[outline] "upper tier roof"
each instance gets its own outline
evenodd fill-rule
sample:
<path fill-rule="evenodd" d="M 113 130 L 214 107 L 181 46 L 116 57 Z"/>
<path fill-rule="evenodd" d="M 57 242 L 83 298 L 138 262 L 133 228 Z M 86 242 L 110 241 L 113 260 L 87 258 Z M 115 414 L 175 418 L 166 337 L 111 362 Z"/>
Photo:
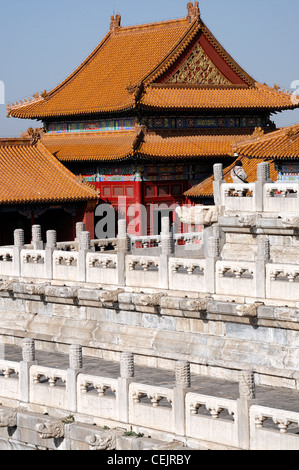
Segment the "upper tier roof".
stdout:
<path fill-rule="evenodd" d="M 0 204 L 15 204 L 68 202 L 81 201 L 98 200 L 97 194 L 91 186 L 79 182 L 76 177 L 68 170 L 39 142 L 35 145 L 21 143 L 17 143 L 3 140 L 0 144 Z"/>
<path fill-rule="evenodd" d="M 77 69 L 58 86 L 48 93 L 36 94 L 33 99 L 8 106 L 8 115 L 20 118 L 46 120 L 59 118 L 91 115 L 132 110 L 140 106 L 159 108 L 196 108 L 200 109 L 225 107 L 240 108 L 264 108 L 268 110 L 291 109 L 298 105 L 294 97 L 266 87 L 262 87 L 237 64 L 211 33 L 201 19 L 197 1 L 195 5 L 188 3 L 188 14 L 185 18 L 129 27 L 120 27 L 120 16 L 112 17 L 110 30 L 98 46 Z M 228 85 L 228 90 L 219 92 L 209 88 L 204 90 L 195 88 L 192 85 Z M 177 83 L 184 84 L 184 88 L 176 87 Z M 151 85 L 158 83 L 163 86 L 157 87 Z"/>

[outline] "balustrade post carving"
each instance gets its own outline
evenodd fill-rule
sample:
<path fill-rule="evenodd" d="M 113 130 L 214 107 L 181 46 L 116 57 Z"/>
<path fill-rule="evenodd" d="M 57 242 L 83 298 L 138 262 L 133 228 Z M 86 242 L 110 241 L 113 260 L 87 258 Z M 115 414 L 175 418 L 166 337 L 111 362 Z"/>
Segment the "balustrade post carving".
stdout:
<path fill-rule="evenodd" d="M 162 254 L 166 255 L 170 255 L 173 251 L 173 234 L 170 230 L 169 225 L 169 218 L 167 217 L 162 217 L 162 221 L 161 222 L 162 226 L 161 235 L 161 240 Z"/>
<path fill-rule="evenodd" d="M 26 362 L 33 362 L 36 360 L 35 355 L 35 343 L 34 339 L 29 338 L 25 338 L 23 341 L 22 346 L 22 353 L 23 361 Z"/>
<path fill-rule="evenodd" d="M 216 263 L 220 256 L 220 238 L 213 236 L 209 236 L 206 240 L 206 266 L 205 273 L 206 287 L 206 291 L 210 293 L 216 293 Z"/>
<path fill-rule="evenodd" d="M 264 236 L 258 236 L 258 240 L 256 262 L 256 294 L 257 298 L 262 298 L 262 299 L 266 297 L 266 266 L 270 261 L 270 245 L 269 238 Z"/>
<path fill-rule="evenodd" d="M 68 410 L 75 412 L 77 411 L 77 377 L 80 372 L 82 372 L 83 365 L 83 361 L 82 346 L 78 344 L 72 344 L 69 348 L 69 367 L 67 371 L 67 380 L 68 402 Z"/>
<path fill-rule="evenodd" d="M 83 361 L 82 346 L 77 344 L 73 345 L 71 345 L 69 349 L 69 362 L 70 368 L 74 370 L 78 369 L 82 369 L 83 365 Z"/>
<path fill-rule="evenodd" d="M 22 344 L 22 360 L 20 363 L 20 374 L 19 378 L 20 394 L 20 398 L 21 402 L 26 403 L 30 403 L 30 367 L 37 363 L 35 353 L 35 343 L 34 339 L 28 338 L 24 338 Z"/>
<path fill-rule="evenodd" d="M 120 376 L 118 379 L 118 405 L 119 421 L 125 423 L 129 423 L 129 386 L 132 381 L 134 377 L 134 355 L 130 352 L 126 351 L 121 354 L 120 361 Z"/>
<path fill-rule="evenodd" d="M 42 234 L 41 227 L 40 225 L 33 225 L 32 228 L 32 243 L 34 250 L 42 250 L 43 248 Z"/>
<path fill-rule="evenodd" d="M 130 249 L 130 240 L 127 234 L 127 228 L 126 219 L 118 219 L 118 234 L 117 238 L 118 242 L 117 258 L 118 280 L 118 285 L 124 286 L 126 283 L 126 279 L 125 258 L 126 254 Z"/>
<path fill-rule="evenodd" d="M 241 371 L 239 375 L 239 390 L 240 398 L 251 399 L 249 400 L 255 399 L 255 384 L 254 375 L 253 371 L 249 370 L 244 370 L 246 371 Z"/>
<path fill-rule="evenodd" d="M 169 285 L 169 281 L 168 264 L 170 255 L 173 253 L 173 234 L 170 230 L 169 225 L 169 217 L 162 217 L 161 244 L 160 264 L 159 273 L 159 279 L 161 287 L 167 289 Z"/>
<path fill-rule="evenodd" d="M 123 378 L 130 378 L 134 377 L 134 357 L 133 353 L 129 352 L 124 352 L 121 354 L 120 361 L 120 376 Z"/>
<path fill-rule="evenodd" d="M 13 275 L 18 277 L 21 276 L 21 259 L 20 255 L 21 251 L 24 247 L 24 230 L 22 229 L 16 229 L 14 232 L 14 236 L 13 257 Z"/>
<path fill-rule="evenodd" d="M 78 261 L 77 270 L 78 268 L 78 280 L 82 282 L 86 282 L 86 257 L 87 253 L 90 249 L 91 244 L 90 243 L 90 232 L 86 231 L 81 231 L 80 234 L 79 244 Z"/>
<path fill-rule="evenodd" d="M 78 244 L 80 240 L 80 238 L 81 232 L 85 231 L 85 223 L 83 222 L 77 222 L 76 225 L 76 235 L 75 240 Z"/>
<path fill-rule="evenodd" d="M 214 200 L 215 206 L 220 206 L 222 205 L 221 196 L 221 185 L 226 182 L 225 181 L 223 177 L 223 165 L 221 163 L 213 165 L 213 169 L 214 177 L 213 186 Z"/>
<path fill-rule="evenodd" d="M 56 248 L 57 244 L 57 232 L 54 230 L 48 230 L 46 233 L 46 237 L 45 258 L 45 274 L 47 279 L 52 279 L 53 277 L 53 252 Z"/>
<path fill-rule="evenodd" d="M 187 361 L 177 361 L 175 364 L 175 371 L 176 387 L 180 389 L 187 389 L 191 387 L 191 382 L 190 363 Z"/>
<path fill-rule="evenodd" d="M 190 391 L 191 383 L 190 363 L 187 361 L 177 361 L 175 364 L 175 376 L 176 384 L 173 391 L 174 392 L 173 399 L 173 405 L 175 424 L 175 433 L 181 436 L 185 436 L 186 432 L 186 426 L 185 417 L 186 413 L 185 406 L 185 397 L 187 392 Z"/>
<path fill-rule="evenodd" d="M 270 177 L 270 166 L 269 162 L 263 162 L 257 165 L 257 179 L 255 183 L 255 210 L 256 212 L 260 212 L 264 210 L 263 191 L 264 184 L 268 182 L 271 182 Z"/>
<path fill-rule="evenodd" d="M 268 182 L 269 182 L 270 178 L 270 166 L 269 162 L 263 162 L 257 165 L 257 181 Z"/>
<path fill-rule="evenodd" d="M 239 375 L 239 391 L 240 397 L 237 401 L 238 415 L 238 428 L 239 446 L 241 449 L 248 450 L 250 447 L 250 408 L 254 403 L 256 406 L 257 402 L 255 392 L 255 385 L 254 374 L 252 370 L 242 370 Z"/>

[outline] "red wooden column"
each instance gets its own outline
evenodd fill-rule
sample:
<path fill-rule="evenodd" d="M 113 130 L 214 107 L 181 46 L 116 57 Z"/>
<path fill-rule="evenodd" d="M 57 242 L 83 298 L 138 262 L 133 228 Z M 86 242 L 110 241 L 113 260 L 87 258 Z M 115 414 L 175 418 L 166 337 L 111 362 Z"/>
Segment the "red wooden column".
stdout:
<path fill-rule="evenodd" d="M 85 230 L 89 232 L 90 232 L 90 238 L 93 239 L 95 238 L 95 230 L 94 217 L 95 205 L 92 201 L 92 203 L 87 203 L 84 213 L 84 216 L 82 221 L 85 223 Z"/>
<path fill-rule="evenodd" d="M 143 185 L 140 177 L 135 183 L 135 203 L 139 206 L 138 213 L 138 226 L 139 224 L 137 236 L 138 235 L 143 235 L 143 228 L 142 211 L 141 211 L 143 203 L 143 193 L 142 195 L 143 189 Z"/>

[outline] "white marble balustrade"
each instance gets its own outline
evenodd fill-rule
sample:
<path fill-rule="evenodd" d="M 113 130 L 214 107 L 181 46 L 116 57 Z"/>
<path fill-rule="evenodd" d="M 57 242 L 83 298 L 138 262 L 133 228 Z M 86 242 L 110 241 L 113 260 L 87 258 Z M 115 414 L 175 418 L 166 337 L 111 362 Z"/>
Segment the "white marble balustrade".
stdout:
<path fill-rule="evenodd" d="M 216 262 L 216 293 L 219 294 L 229 295 L 254 296 L 256 295 L 256 265 L 254 262 L 240 261 L 220 260 Z"/>
<path fill-rule="evenodd" d="M 118 420 L 118 380 L 116 379 L 94 376 L 86 374 L 79 374 L 77 380 L 77 408 L 78 412 L 89 415 L 91 412 L 96 416 L 103 418 Z"/>
<path fill-rule="evenodd" d="M 144 384 L 132 383 L 131 382 L 129 392 L 129 419 L 132 424 L 140 425 L 142 423 L 143 426 L 167 432 L 175 432 L 174 410 L 172 406 L 173 400 L 173 390 L 169 388 L 152 386 Z"/>
<path fill-rule="evenodd" d="M 92 253 L 87 253 L 86 262 L 86 282 L 105 284 L 112 285 L 118 285 L 118 263 L 116 254 Z"/>
<path fill-rule="evenodd" d="M 0 360 L 0 396 L 18 400 L 20 397 L 19 383 L 20 365 L 18 362 L 14 362 L 10 361 Z"/>
<path fill-rule="evenodd" d="M 250 424 L 251 450 L 298 450 L 299 446 L 299 437 L 298 433 L 299 427 L 299 413 L 279 409 L 253 405 L 250 409 Z"/>
<path fill-rule="evenodd" d="M 284 264 L 268 264 L 266 267 L 266 297 L 272 299 L 283 300 L 287 299 L 290 301 L 299 301 L 299 266 L 294 264 Z"/>
<path fill-rule="evenodd" d="M 13 248 L 6 247 L 2 247 L 1 249 L 0 247 L 0 275 L 9 276 L 13 275 Z"/>
<path fill-rule="evenodd" d="M 30 402 L 41 405 L 47 404 L 47 406 L 63 409 L 67 407 L 68 400 L 67 397 L 67 371 L 55 368 L 44 367 L 37 365 L 32 365 L 30 368 Z"/>
<path fill-rule="evenodd" d="M 186 395 L 186 434 L 195 438 L 233 447 L 238 447 L 239 443 L 238 432 L 238 422 L 237 401 L 218 397 L 196 394 L 191 392 Z M 220 414 L 225 411 L 226 412 L 225 419 Z M 203 407 L 206 413 L 201 413 Z"/>
<path fill-rule="evenodd" d="M 75 281 L 79 279 L 78 274 L 78 252 L 70 252 L 54 250 L 53 255 L 53 278 L 59 280 L 73 280 Z"/>

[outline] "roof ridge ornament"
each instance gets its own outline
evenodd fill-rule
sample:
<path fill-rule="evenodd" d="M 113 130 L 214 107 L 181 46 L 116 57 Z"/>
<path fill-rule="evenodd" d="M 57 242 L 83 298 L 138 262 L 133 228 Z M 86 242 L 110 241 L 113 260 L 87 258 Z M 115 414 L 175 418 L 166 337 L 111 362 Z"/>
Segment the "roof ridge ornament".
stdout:
<path fill-rule="evenodd" d="M 110 26 L 110 31 L 113 32 L 117 32 L 121 26 L 121 15 L 119 14 L 115 15 L 116 16 L 112 15 L 111 17 Z"/>
<path fill-rule="evenodd" d="M 45 129 L 43 128 L 38 128 L 32 129 L 34 128 L 28 128 L 27 133 L 30 139 L 30 141 L 31 145 L 35 145 L 42 137 L 45 132 Z"/>
<path fill-rule="evenodd" d="M 200 17 L 199 1 L 196 1 L 193 6 L 193 2 L 189 2 L 187 5 L 188 14 L 187 15 L 186 19 L 190 21 L 188 22 L 191 22 L 196 19 L 197 20 L 199 21 Z"/>

